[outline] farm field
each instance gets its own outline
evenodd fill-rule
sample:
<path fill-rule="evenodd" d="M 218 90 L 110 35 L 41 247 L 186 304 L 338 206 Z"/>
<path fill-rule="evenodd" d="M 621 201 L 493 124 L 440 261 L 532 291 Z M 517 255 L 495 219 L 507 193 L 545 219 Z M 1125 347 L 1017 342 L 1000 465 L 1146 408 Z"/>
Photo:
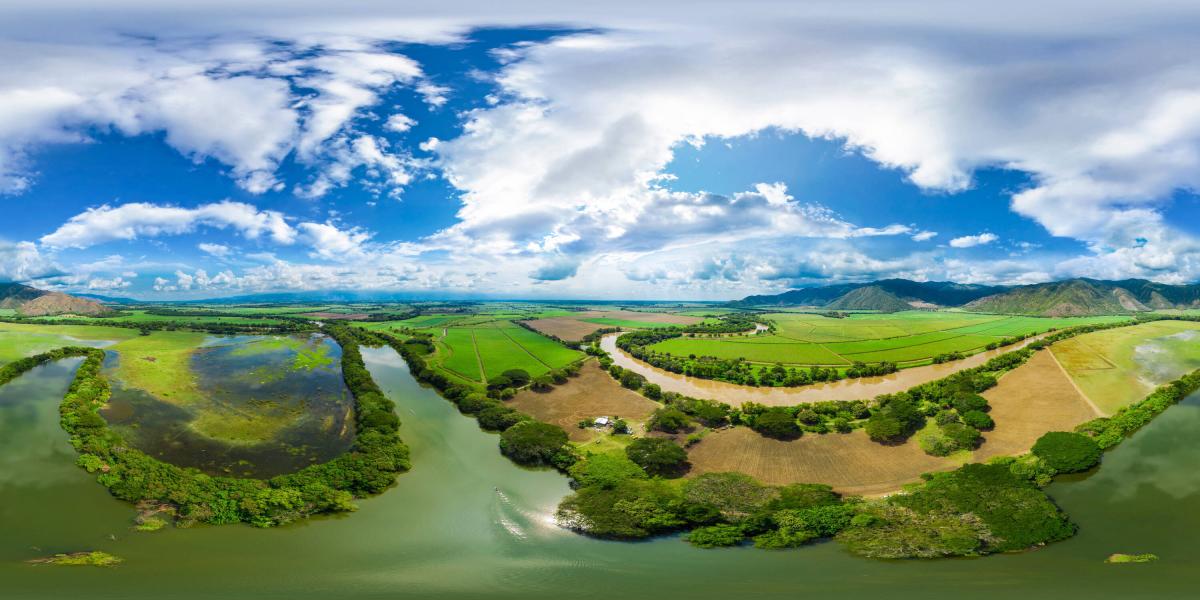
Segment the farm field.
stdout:
<path fill-rule="evenodd" d="M 783 441 L 765 437 L 746 427 L 733 427 L 710 433 L 688 450 L 692 467 L 689 476 L 712 472 L 736 471 L 748 474 L 765 483 L 777 485 L 818 482 L 830 485 L 837 491 L 848 494 L 877 495 L 897 490 L 905 484 L 919 480 L 921 473 L 953 469 L 959 465 L 959 461 L 927 455 L 915 441 L 893 446 L 881 445 L 871 441 L 862 429 L 845 434 L 806 435 L 794 441 Z"/>
<path fill-rule="evenodd" d="M 1052 351 L 1075 383 L 1105 414 L 1110 414 L 1120 408 L 1149 394 L 1155 387 L 1200 367 L 1200 323 L 1175 321 L 1158 321 L 1130 327 L 1090 333 L 1053 345 Z"/>
<path fill-rule="evenodd" d="M 87 345 L 94 346 L 104 342 L 112 342 L 136 337 L 139 332 L 128 329 L 109 327 L 76 326 L 58 325 L 36 325 L 24 323 L 0 323 L 0 364 L 63 346 L 76 345 Z"/>
<path fill-rule="evenodd" d="M 473 382 L 484 383 L 510 369 L 523 369 L 535 377 L 583 358 L 583 353 L 566 347 L 555 341 L 523 328 L 509 321 L 488 320 L 481 323 L 472 323 L 468 320 L 449 327 L 433 330 L 437 352 L 433 359 L 434 363 L 452 373 Z"/>
<path fill-rule="evenodd" d="M 544 334 L 556 337 L 563 340 L 572 341 L 578 341 L 605 326 L 601 324 L 584 321 L 569 317 L 551 317 L 526 321 L 526 324 Z"/>
<path fill-rule="evenodd" d="M 547 392 L 524 390 L 506 404 L 539 420 L 563 427 L 573 442 L 586 442 L 600 435 L 594 430 L 577 428 L 578 421 L 601 416 L 620 417 L 632 421 L 644 421 L 659 405 L 640 394 L 624 388 L 599 367 L 595 360 L 585 363 L 577 376 Z"/>
<path fill-rule="evenodd" d="M 653 350 L 679 356 L 713 356 L 724 359 L 742 358 L 748 361 L 767 364 L 779 362 L 794 365 L 847 366 L 856 361 L 871 363 L 889 361 L 910 366 L 927 362 L 935 356 L 952 352 L 972 353 L 1007 337 L 1043 333 L 1051 329 L 1121 320 L 1125 317 L 1049 318 L 985 315 L 963 313 L 915 311 L 889 314 L 856 314 L 840 319 L 801 313 L 773 313 L 762 316 L 775 322 L 776 331 L 770 334 L 699 338 L 687 337 L 670 339 L 651 346 Z"/>
<path fill-rule="evenodd" d="M 1079 390 L 1059 365 L 1051 352 L 1044 350 L 1037 353 L 1025 364 L 1003 375 L 996 386 L 982 393 L 991 407 L 990 415 L 996 423 L 995 430 L 983 432 L 985 443 L 975 452 L 973 461 L 980 462 L 995 456 L 1018 455 L 1029 451 L 1040 436 L 1049 431 L 1072 431 L 1078 425 L 1099 416 L 1095 408 Z"/>
<path fill-rule="evenodd" d="M 118 322 L 140 323 L 145 322 L 182 321 L 200 324 L 212 324 L 216 323 L 233 324 L 248 324 L 257 325 L 282 323 L 281 320 L 268 317 L 250 316 L 240 317 L 218 316 L 194 316 L 162 315 L 150 314 L 143 310 L 125 310 L 120 316 L 100 318 L 71 315 L 38 317 L 37 321 L 52 323 L 59 320 L 68 319 L 89 319 L 101 322 L 107 320 Z"/>

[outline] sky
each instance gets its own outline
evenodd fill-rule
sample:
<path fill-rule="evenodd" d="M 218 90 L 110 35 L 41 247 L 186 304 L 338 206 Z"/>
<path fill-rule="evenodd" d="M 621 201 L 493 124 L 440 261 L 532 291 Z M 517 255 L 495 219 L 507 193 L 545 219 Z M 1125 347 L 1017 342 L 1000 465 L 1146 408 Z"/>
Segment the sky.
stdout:
<path fill-rule="evenodd" d="M 0 245 L 0 279 L 69 292 L 164 300 L 312 290 L 392 291 L 417 297 L 718 300 L 816 285 L 893 277 L 969 283 L 1025 284 L 1072 277 L 1190 283 L 1200 278 L 1200 11 L 1195 2 L 695 2 L 388 2 L 384 0 L 204 2 L 9 0 L 0 5 Z"/>

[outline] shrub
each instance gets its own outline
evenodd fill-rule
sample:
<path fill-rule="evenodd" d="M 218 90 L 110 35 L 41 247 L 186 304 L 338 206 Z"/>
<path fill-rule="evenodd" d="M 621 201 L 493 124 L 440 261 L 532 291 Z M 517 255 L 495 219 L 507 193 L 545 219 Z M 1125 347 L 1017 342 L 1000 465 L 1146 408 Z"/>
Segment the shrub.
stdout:
<path fill-rule="evenodd" d="M 731 522 L 736 522 L 753 514 L 764 510 L 768 503 L 779 499 L 779 492 L 775 488 L 764 486 L 749 475 L 733 472 L 707 473 L 685 482 L 683 490 L 684 498 L 690 503 L 712 507 L 724 519 Z"/>
<path fill-rule="evenodd" d="M 751 425 L 752 429 L 765 436 L 778 439 L 794 439 L 802 436 L 802 431 L 789 410 L 782 407 L 772 407 L 755 416 Z"/>
<path fill-rule="evenodd" d="M 979 430 L 991 430 L 995 425 L 994 420 L 988 414 L 981 411 L 968 411 L 962 415 L 962 422 Z"/>
<path fill-rule="evenodd" d="M 503 431 L 518 423 L 529 419 L 529 417 L 515 410 L 505 406 L 498 405 L 491 406 L 479 412 L 476 416 L 479 424 L 483 429 L 491 431 Z"/>
<path fill-rule="evenodd" d="M 672 440 L 660 438 L 638 438 L 625 448 L 626 454 L 629 459 L 641 467 L 648 473 L 652 475 L 674 476 L 679 474 L 687 464 L 687 452 Z"/>
<path fill-rule="evenodd" d="M 622 482 L 628 479 L 646 478 L 646 473 L 637 465 L 624 456 L 616 454 L 599 454 L 590 456 L 569 467 L 568 473 L 577 483 L 580 487 L 595 486 L 607 489 L 615 488 Z"/>
<path fill-rule="evenodd" d="M 982 396 L 972 393 L 958 394 L 952 401 L 953 408 L 958 411 L 960 415 L 972 411 L 984 411 L 988 410 L 989 406 L 986 400 Z"/>
<path fill-rule="evenodd" d="M 737 545 L 745 541 L 745 534 L 741 526 L 725 524 L 714 525 L 698 528 L 688 533 L 685 538 L 691 545 L 702 548 L 728 547 Z"/>
<path fill-rule="evenodd" d="M 945 425 L 951 423 L 960 422 L 959 414 L 951 410 L 941 410 L 934 416 L 935 422 L 939 425 Z"/>
<path fill-rule="evenodd" d="M 1101 449 L 1095 440 L 1082 434 L 1067 432 L 1048 432 L 1036 441 L 1032 449 L 1034 454 L 1043 460 L 1051 467 L 1060 472 L 1067 473 L 1085 471 L 1099 463 L 1101 455 Z"/>
<path fill-rule="evenodd" d="M 626 370 L 621 373 L 619 380 L 623 387 L 633 390 L 639 390 L 646 382 L 646 378 L 643 376 L 633 371 Z"/>
<path fill-rule="evenodd" d="M 519 464 L 533 465 L 552 464 L 557 454 L 561 451 L 568 440 L 567 433 L 557 426 L 535 421 L 523 421 L 502 432 L 499 443 L 501 452 Z"/>
<path fill-rule="evenodd" d="M 487 408 L 495 406 L 499 406 L 494 400 L 481 393 L 471 393 L 460 399 L 458 405 L 460 411 L 466 414 L 475 414 Z"/>
<path fill-rule="evenodd" d="M 654 400 L 660 400 L 663 394 L 661 388 L 658 384 L 649 383 L 643 386 L 641 392 L 648 398 Z"/>
<path fill-rule="evenodd" d="M 981 440 L 980 432 L 976 429 L 963 423 L 951 423 L 942 427 L 941 431 L 944 436 L 955 443 L 961 449 L 973 449 L 978 446 Z"/>
<path fill-rule="evenodd" d="M 598 537 L 628 539 L 640 538 L 681 528 L 688 523 L 683 513 L 682 499 L 674 486 L 661 480 L 627 479 L 612 488 L 593 486 L 583 487 L 562 501 L 556 514 L 558 521 L 568 528 Z"/>

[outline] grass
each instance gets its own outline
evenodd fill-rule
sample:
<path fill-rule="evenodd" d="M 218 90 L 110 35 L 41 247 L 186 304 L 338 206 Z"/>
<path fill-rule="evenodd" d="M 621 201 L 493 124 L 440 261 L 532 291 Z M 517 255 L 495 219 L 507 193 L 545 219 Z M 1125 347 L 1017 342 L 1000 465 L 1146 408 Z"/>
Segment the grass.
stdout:
<path fill-rule="evenodd" d="M 71 319 L 90 318 L 102 324 L 105 320 L 127 323 L 144 323 L 170 321 L 175 322 L 203 324 L 241 324 L 258 325 L 277 324 L 283 322 L 278 319 L 262 317 L 186 316 L 149 314 L 142 310 L 125 310 L 121 316 L 109 318 L 100 318 L 71 315 L 67 316 L 54 316 L 38 317 L 39 321 L 51 323 L 61 319 Z"/>
<path fill-rule="evenodd" d="M 329 348 L 326 344 L 309 337 L 287 336 L 273 336 L 259 339 L 252 342 L 242 344 L 232 352 L 232 356 L 247 357 L 277 352 L 290 351 L 294 354 L 292 370 L 310 371 L 320 368 L 328 368 L 333 365 L 334 359 L 329 353 Z"/>
<path fill-rule="evenodd" d="M 433 363 L 444 370 L 473 382 L 484 383 L 510 369 L 523 369 L 535 377 L 583 358 L 583 353 L 566 347 L 548 338 L 518 326 L 510 321 L 490 319 L 468 319 L 473 325 L 467 326 L 460 323 L 455 326 L 434 331 L 437 350 Z"/>
<path fill-rule="evenodd" d="M 18 324 L 14 323 L 0 323 L 0 364 L 66 345 L 78 345 L 78 340 L 93 341 L 118 341 L 135 337 L 139 334 L 134 330 L 109 327 Z"/>
<path fill-rule="evenodd" d="M 87 566 L 110 567 L 120 564 L 124 560 L 109 553 L 99 551 L 57 554 L 46 558 L 30 560 L 29 563 L 65 566 Z"/>
<path fill-rule="evenodd" d="M 1141 399 L 1158 385 L 1174 379 L 1185 373 L 1200 367 L 1200 323 L 1173 321 L 1159 321 L 1129 327 L 1090 333 L 1053 345 L 1052 350 L 1079 388 L 1106 414 L 1111 414 L 1121 407 Z"/>
<path fill-rule="evenodd" d="M 125 384 L 145 391 L 160 399 L 174 404 L 185 405 L 201 401 L 202 397 L 190 365 L 191 356 L 208 335 L 203 333 L 174 331 L 158 331 L 146 336 L 138 336 L 121 342 L 112 347 L 120 355 L 116 375 Z"/>
<path fill-rule="evenodd" d="M 888 361 L 910 366 L 929 362 L 934 356 L 953 352 L 972 353 L 982 350 L 989 344 L 1012 336 L 1042 333 L 1050 329 L 1121 320 L 1126 317 L 1046 318 L 1011 316 L 983 315 L 950 312 L 911 311 L 891 314 L 856 313 L 846 318 L 838 319 L 803 313 L 774 313 L 763 316 L 775 322 L 776 330 L 773 334 L 711 338 L 676 338 L 651 346 L 655 350 L 679 356 L 697 355 L 731 359 L 741 358 L 755 363 L 795 365 L 845 366 L 857 361 L 869 363 Z"/>

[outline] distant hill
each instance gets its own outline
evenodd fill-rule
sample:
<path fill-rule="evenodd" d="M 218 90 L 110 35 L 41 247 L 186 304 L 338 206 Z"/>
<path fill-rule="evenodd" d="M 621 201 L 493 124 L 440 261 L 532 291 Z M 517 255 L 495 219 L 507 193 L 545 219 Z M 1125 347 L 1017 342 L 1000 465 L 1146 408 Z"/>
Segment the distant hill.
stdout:
<path fill-rule="evenodd" d="M 751 296 L 729 304 L 742 307 L 757 306 L 810 306 L 825 307 L 852 292 L 866 288 L 875 288 L 908 304 L 907 308 L 914 306 L 960 306 L 971 301 L 1008 290 L 1008 286 L 991 286 L 945 282 L 919 282 L 902 279 L 889 279 L 865 283 L 840 284 L 791 290 L 780 294 Z M 875 308 L 871 310 L 884 310 Z"/>
<path fill-rule="evenodd" d="M 1044 316 L 1076 316 L 1126 314 L 1165 309 L 1200 307 L 1200 285 L 1168 285 L 1142 280 L 1105 281 L 1089 279 L 1073 279 L 1064 281 L 1023 286 L 967 303 L 964 308 L 971 311 Z"/>
<path fill-rule="evenodd" d="M 46 291 L 16 283 L 0 283 L 0 308 L 15 309 L 20 316 L 41 316 L 65 314 L 92 315 L 103 315 L 113 311 L 96 301 L 57 292 Z"/>
<path fill-rule="evenodd" d="M 911 308 L 961 307 L 969 311 L 1044 316 L 1079 316 L 1124 314 L 1167 309 L 1200 308 L 1200 285 L 1171 285 L 1136 279 L 1117 281 L 1075 279 L 1022 286 L 993 286 L 939 282 L 919 282 L 901 279 L 890 279 L 865 283 L 841 284 L 792 290 L 780 294 L 751 296 L 728 304 L 737 307 L 805 306 L 824 307 L 834 310 L 868 310 L 893 311 Z"/>
<path fill-rule="evenodd" d="M 867 286 L 850 291 L 824 306 L 831 310 L 849 311 L 858 310 L 872 310 L 884 312 L 894 312 L 912 309 L 912 306 L 895 295 L 878 286 Z"/>

